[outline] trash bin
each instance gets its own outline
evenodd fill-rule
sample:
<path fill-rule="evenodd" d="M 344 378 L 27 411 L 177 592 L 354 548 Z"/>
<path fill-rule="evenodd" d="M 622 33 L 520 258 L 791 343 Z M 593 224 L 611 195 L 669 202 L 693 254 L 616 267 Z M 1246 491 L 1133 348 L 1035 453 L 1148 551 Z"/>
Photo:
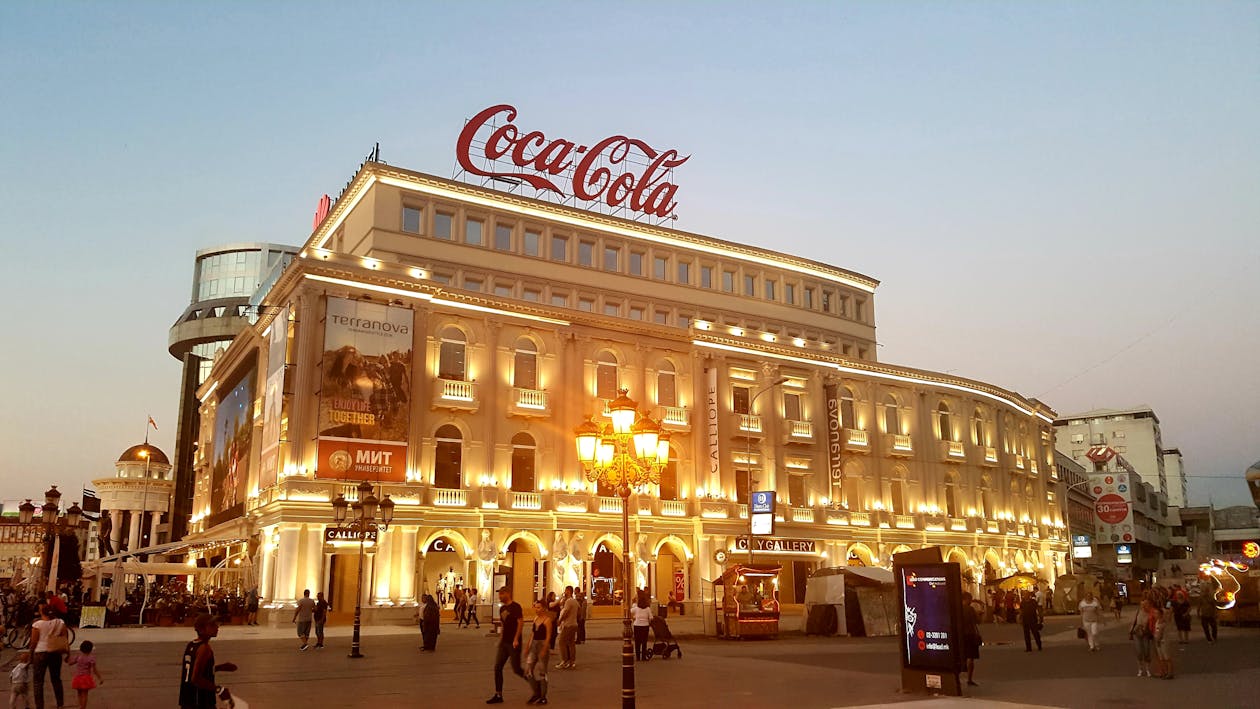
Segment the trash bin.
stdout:
<path fill-rule="evenodd" d="M 668 617 L 668 609 L 670 607 L 666 604 L 658 604 L 658 617 L 664 619 Z"/>

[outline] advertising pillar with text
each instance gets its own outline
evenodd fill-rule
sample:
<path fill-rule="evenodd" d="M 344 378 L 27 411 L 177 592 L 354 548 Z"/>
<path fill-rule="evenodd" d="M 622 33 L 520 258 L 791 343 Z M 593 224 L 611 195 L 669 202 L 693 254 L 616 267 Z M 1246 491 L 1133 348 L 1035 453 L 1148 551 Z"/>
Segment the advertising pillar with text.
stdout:
<path fill-rule="evenodd" d="M 958 676 L 963 660 L 961 630 L 961 577 L 958 564 L 948 563 L 893 565 L 903 616 L 901 650 L 903 690 L 934 692 L 956 695 L 960 693 Z"/>
<path fill-rule="evenodd" d="M 411 387 L 413 313 L 411 309 L 330 297 L 328 301 L 321 375 L 317 477 L 388 482 L 405 482 Z"/>

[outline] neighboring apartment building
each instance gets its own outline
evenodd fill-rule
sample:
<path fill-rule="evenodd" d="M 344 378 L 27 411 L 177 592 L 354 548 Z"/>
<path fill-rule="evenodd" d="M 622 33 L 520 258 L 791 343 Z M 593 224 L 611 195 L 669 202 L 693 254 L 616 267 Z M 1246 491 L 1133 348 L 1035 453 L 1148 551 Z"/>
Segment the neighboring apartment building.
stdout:
<path fill-rule="evenodd" d="M 201 406 L 191 540 L 247 539 L 224 553 L 254 560 L 264 598 L 283 606 L 307 589 L 325 589 L 337 610 L 353 608 L 359 535 L 333 523 L 331 502 L 367 478 L 396 504 L 393 523 L 369 547 L 364 585 L 367 618 L 407 617 L 420 594 L 463 584 L 483 592 L 506 582 L 522 601 L 571 584 L 589 588 L 599 604 L 634 586 L 698 609 L 727 562 L 746 554 L 748 490 L 774 490 L 779 502 L 775 535 L 756 540 L 756 561 L 781 564 L 783 601 L 802 601 L 806 576 L 821 565 L 888 565 L 896 552 L 939 544 L 973 584 L 1025 570 L 1051 580 L 1066 570 L 1067 536 L 1052 442 L 1053 412 L 1031 399 L 983 382 L 875 361 L 874 279 L 845 269 L 763 249 L 596 214 L 371 162 L 364 165 L 266 297 L 261 318 L 238 334 L 196 393 Z M 586 480 L 576 457 L 573 429 L 588 418 L 603 422 L 620 387 L 669 433 L 670 462 L 656 484 L 628 498 L 633 517 L 628 550 L 622 546 L 620 496 Z M 634 561 L 633 579 L 624 579 L 619 561 L 628 552 Z"/>
<path fill-rule="evenodd" d="M 1187 481 L 1183 458 L 1179 449 L 1175 448 L 1163 449 L 1163 459 L 1167 489 L 1168 503 L 1170 507 L 1182 508 L 1188 506 Z"/>
<path fill-rule="evenodd" d="M 1167 492 L 1168 486 L 1160 423 L 1154 411 L 1148 405 L 1124 409 L 1098 409 L 1086 412 L 1060 415 L 1054 423 L 1056 434 L 1056 448 L 1088 469 L 1093 467 L 1087 454 L 1091 447 L 1107 446 L 1126 459 L 1143 477 L 1161 492 Z"/>
<path fill-rule="evenodd" d="M 1092 563 L 1094 536 L 1094 497 L 1090 491 L 1088 474 L 1085 468 L 1061 452 L 1055 450 L 1055 466 L 1058 472 L 1059 483 L 1056 493 L 1060 500 L 1066 500 L 1067 509 L 1066 520 L 1069 537 L 1073 547 L 1071 553 L 1076 562 L 1071 567 L 1077 571 L 1082 571 Z"/>
<path fill-rule="evenodd" d="M 161 538 L 155 535 L 150 542 L 179 540 L 187 533 L 187 521 L 192 509 L 193 489 L 193 446 L 199 423 L 197 417 L 199 404 L 193 393 L 209 374 L 216 351 L 228 346 L 237 333 L 257 319 L 257 297 L 268 289 L 297 251 L 294 247 L 267 243 L 236 243 L 200 250 L 196 252 L 190 304 L 168 331 L 168 351 L 183 363 L 178 414 L 174 468 L 175 491 L 171 499 L 169 525 L 163 527 Z"/>

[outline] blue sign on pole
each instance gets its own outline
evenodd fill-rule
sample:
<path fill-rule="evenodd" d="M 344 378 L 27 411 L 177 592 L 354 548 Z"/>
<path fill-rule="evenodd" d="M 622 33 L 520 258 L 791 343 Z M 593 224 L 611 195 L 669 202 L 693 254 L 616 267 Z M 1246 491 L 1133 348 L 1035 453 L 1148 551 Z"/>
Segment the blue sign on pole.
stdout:
<path fill-rule="evenodd" d="M 751 511 L 753 514 L 762 513 L 774 513 L 775 501 L 776 493 L 771 491 L 759 491 L 752 494 L 752 507 Z"/>

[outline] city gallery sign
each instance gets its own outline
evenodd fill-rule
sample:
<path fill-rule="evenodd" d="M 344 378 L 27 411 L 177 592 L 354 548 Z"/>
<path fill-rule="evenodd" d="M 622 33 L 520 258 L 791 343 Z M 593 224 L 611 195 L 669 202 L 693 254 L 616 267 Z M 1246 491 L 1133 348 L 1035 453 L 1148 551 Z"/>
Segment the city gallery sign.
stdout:
<path fill-rule="evenodd" d="M 485 109 L 469 120 L 459 136 L 456 151 L 459 165 L 470 174 L 524 182 L 537 189 L 592 202 L 602 202 L 610 207 L 620 207 L 662 218 L 673 217 L 677 186 L 667 180 L 668 172 L 688 161 L 690 156 L 680 157 L 676 150 L 658 151 L 643 141 L 622 135 L 611 136 L 589 146 L 564 139 L 549 140 L 541 130 L 522 131 L 514 124 L 518 111 L 511 105 L 502 104 Z"/>

